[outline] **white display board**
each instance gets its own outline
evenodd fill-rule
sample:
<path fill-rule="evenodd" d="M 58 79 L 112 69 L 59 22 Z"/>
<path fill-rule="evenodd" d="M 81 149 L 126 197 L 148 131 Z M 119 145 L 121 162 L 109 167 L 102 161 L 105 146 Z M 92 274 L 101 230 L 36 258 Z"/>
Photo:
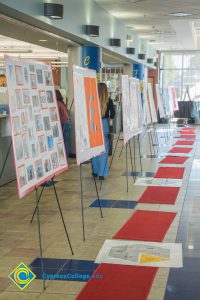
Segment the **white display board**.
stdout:
<path fill-rule="evenodd" d="M 169 100 L 170 108 L 171 112 L 177 111 L 179 110 L 177 97 L 176 94 L 176 90 L 174 86 L 168 86 L 168 92 Z"/>
<path fill-rule="evenodd" d="M 151 117 L 152 123 L 156 123 L 158 122 L 156 110 L 155 105 L 153 94 L 152 87 L 151 83 L 148 83 L 148 96 L 150 108 Z"/>
<path fill-rule="evenodd" d="M 12 139 L 19 197 L 22 197 L 37 186 L 61 172 L 67 169 L 67 162 L 60 121 L 52 74 L 51 65 L 40 62 L 20 60 L 5 56 L 6 67 L 6 71 L 8 90 L 11 127 L 12 133 Z"/>
<path fill-rule="evenodd" d="M 143 117 L 142 104 L 139 79 L 133 78 L 129 78 L 128 75 L 121 75 L 122 97 L 123 120 L 124 144 L 126 144 L 132 137 L 141 133 L 143 129 Z"/>
<path fill-rule="evenodd" d="M 163 98 L 161 94 L 160 93 L 159 84 L 155 84 L 157 99 L 158 102 L 158 106 L 160 118 L 165 118 L 166 116 L 164 104 Z"/>
<path fill-rule="evenodd" d="M 88 160 L 105 152 L 104 136 L 103 135 L 102 124 L 97 85 L 96 73 L 95 71 L 79 67 L 74 65 L 73 68 L 74 99 L 75 107 L 75 128 L 76 150 L 76 154 L 77 164 L 80 164 Z"/>
<path fill-rule="evenodd" d="M 176 243 L 169 243 L 147 242 L 142 241 L 114 240 L 105 240 L 105 241 L 94 263 L 104 263 L 126 265 L 160 267 L 166 267 L 179 268 L 183 267 L 182 248 L 182 244 Z"/>
<path fill-rule="evenodd" d="M 165 111 L 167 116 L 169 116 L 173 113 L 173 109 L 174 108 L 170 107 L 169 98 L 168 92 L 168 88 L 164 87 L 163 90 L 163 98 L 165 105 Z"/>
<path fill-rule="evenodd" d="M 143 96 L 144 104 L 143 106 L 145 114 L 144 112 L 145 125 L 146 124 L 148 125 L 151 124 L 151 118 L 150 109 L 148 97 L 147 88 L 147 84 L 144 80 L 143 83 Z"/>

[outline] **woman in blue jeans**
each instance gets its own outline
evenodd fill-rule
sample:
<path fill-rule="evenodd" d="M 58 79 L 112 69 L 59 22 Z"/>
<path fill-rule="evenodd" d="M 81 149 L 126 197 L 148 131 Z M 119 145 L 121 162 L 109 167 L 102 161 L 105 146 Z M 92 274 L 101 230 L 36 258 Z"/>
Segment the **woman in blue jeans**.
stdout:
<path fill-rule="evenodd" d="M 99 99 L 101 111 L 102 119 L 102 123 L 103 131 L 104 135 L 105 147 L 106 152 L 92 159 L 92 172 L 95 177 L 99 176 L 99 179 L 103 181 L 104 177 L 109 175 L 108 163 L 109 141 L 109 119 L 114 119 L 115 113 L 114 106 L 112 101 L 109 97 L 108 91 L 107 87 L 105 83 L 99 83 L 98 86 Z"/>

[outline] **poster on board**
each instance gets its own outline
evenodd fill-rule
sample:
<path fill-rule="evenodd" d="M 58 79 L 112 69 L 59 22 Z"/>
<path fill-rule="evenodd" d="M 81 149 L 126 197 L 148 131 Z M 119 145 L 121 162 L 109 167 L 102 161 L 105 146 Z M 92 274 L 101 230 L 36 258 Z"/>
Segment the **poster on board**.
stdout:
<path fill-rule="evenodd" d="M 160 92 L 159 84 L 155 84 L 156 90 L 157 99 L 158 103 L 159 114 L 161 119 L 166 117 L 165 109 L 164 104 L 163 98 Z"/>
<path fill-rule="evenodd" d="M 144 80 L 143 82 L 143 98 L 144 102 L 143 109 L 144 115 L 143 113 L 144 124 L 148 125 L 151 124 L 151 117 L 149 104 L 147 90 L 147 84 Z"/>
<path fill-rule="evenodd" d="M 148 83 L 148 95 L 150 110 L 151 117 L 152 123 L 156 123 L 158 122 L 156 110 L 155 105 L 153 94 L 152 87 L 151 83 Z"/>
<path fill-rule="evenodd" d="M 77 164 L 80 164 L 84 162 L 105 152 L 104 136 L 103 135 L 101 115 L 98 95 L 96 73 L 94 70 L 87 69 L 79 67 L 74 65 L 73 68 L 74 99 L 75 107 L 75 128 L 76 150 L 76 154 Z"/>
<path fill-rule="evenodd" d="M 170 114 L 173 113 L 171 106 L 170 108 L 169 99 L 168 90 L 165 86 L 163 89 L 163 97 L 165 108 L 166 115 L 168 116 L 172 115 Z"/>
<path fill-rule="evenodd" d="M 174 86 L 168 86 L 169 104 L 170 102 L 171 112 L 177 111 L 179 110 L 177 97 L 176 94 L 176 90 Z"/>
<path fill-rule="evenodd" d="M 9 101 L 10 118 L 16 175 L 19 197 L 21 198 L 36 187 L 52 177 L 68 168 L 62 132 L 56 98 L 52 74 L 51 65 L 45 63 L 33 61 L 27 61 L 5 56 L 6 71 Z"/>
<path fill-rule="evenodd" d="M 124 144 L 126 144 L 132 137 L 141 133 L 143 129 L 143 117 L 142 104 L 139 79 L 133 78 L 129 78 L 128 75 L 121 75 L 122 97 L 123 119 Z"/>

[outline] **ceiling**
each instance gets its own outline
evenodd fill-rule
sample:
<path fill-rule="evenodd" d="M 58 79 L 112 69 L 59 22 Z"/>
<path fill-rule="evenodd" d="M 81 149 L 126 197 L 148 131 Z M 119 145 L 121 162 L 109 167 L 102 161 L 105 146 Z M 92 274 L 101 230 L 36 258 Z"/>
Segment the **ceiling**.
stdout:
<path fill-rule="evenodd" d="M 195 50 L 199 49 L 200 23 L 200 0 L 96 0 L 96 2 L 102 6 L 113 15 L 119 19 L 129 28 L 137 32 L 139 36 L 145 39 L 149 42 L 158 50 L 177 50 L 184 49 Z M 190 15 L 185 17 L 171 16 L 172 13 L 186 13 Z"/>
<path fill-rule="evenodd" d="M 0 59 L 2 62 L 5 53 L 9 53 L 9 55 L 17 55 L 26 58 L 51 59 L 58 60 L 62 58 L 67 58 L 67 54 L 69 46 L 73 46 L 77 44 L 69 40 L 39 29 L 32 26 L 16 20 L 0 15 Z M 15 30 L 13 33 L 13 27 L 14 26 Z"/>

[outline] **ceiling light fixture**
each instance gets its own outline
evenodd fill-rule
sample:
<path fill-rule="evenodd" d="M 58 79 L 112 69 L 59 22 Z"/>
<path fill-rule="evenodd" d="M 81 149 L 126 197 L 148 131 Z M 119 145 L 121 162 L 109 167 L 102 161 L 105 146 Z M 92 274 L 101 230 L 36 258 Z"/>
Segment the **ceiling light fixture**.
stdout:
<path fill-rule="evenodd" d="M 176 12 L 172 13 L 167 14 L 170 16 L 179 17 L 183 17 L 192 16 L 193 14 L 192 13 L 180 12 Z"/>
<path fill-rule="evenodd" d="M 47 42 L 47 40 L 45 39 L 40 39 L 37 41 L 42 42 Z"/>
<path fill-rule="evenodd" d="M 121 47 L 121 39 L 111 38 L 110 41 L 110 46 L 115 47 Z"/>
<path fill-rule="evenodd" d="M 85 34 L 92 37 L 98 37 L 99 35 L 99 26 L 95 25 L 85 25 Z"/>
<path fill-rule="evenodd" d="M 127 50 L 127 54 L 135 54 L 135 48 L 126 47 L 128 48 L 125 49 Z"/>
<path fill-rule="evenodd" d="M 49 18 L 52 19 L 63 19 L 63 11 L 64 6 L 62 4 L 48 3 L 44 3 L 44 16 Z"/>
<path fill-rule="evenodd" d="M 138 59 L 144 60 L 145 58 L 145 54 L 139 53 L 138 55 Z"/>

